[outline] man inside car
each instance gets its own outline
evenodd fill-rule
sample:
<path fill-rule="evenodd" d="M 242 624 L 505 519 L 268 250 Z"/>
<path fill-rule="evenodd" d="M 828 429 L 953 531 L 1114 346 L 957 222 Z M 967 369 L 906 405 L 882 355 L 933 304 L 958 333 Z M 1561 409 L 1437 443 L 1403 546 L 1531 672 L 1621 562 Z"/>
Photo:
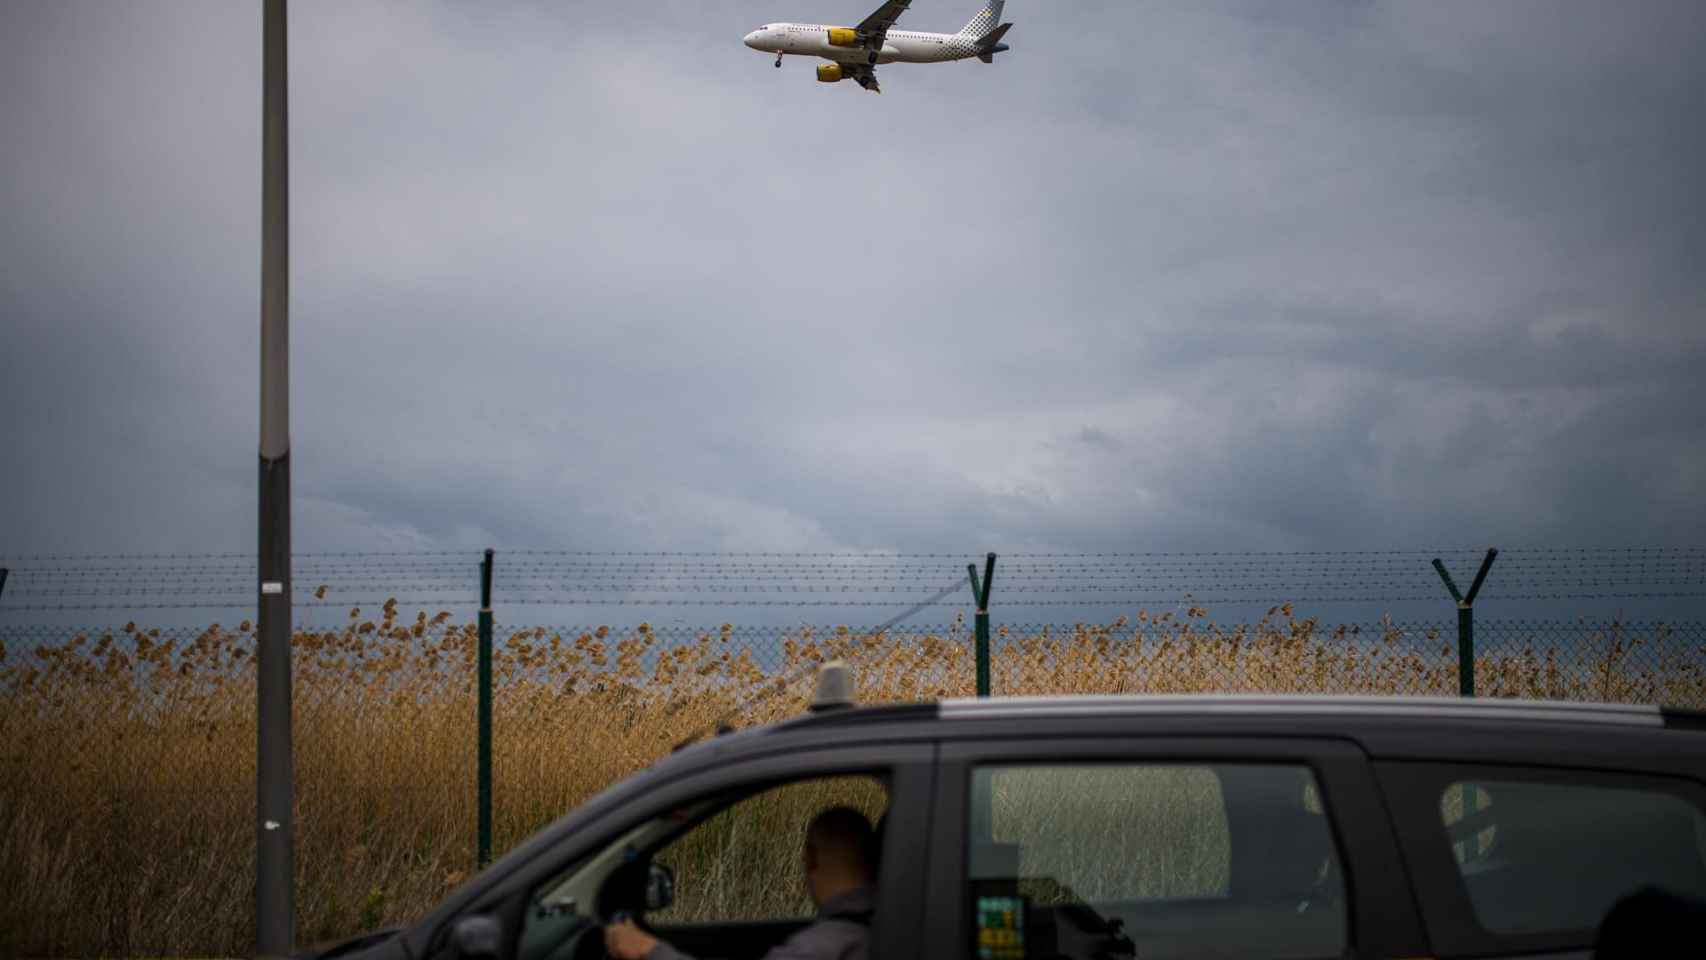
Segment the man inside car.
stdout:
<path fill-rule="evenodd" d="M 802 864 L 806 889 L 818 911 L 814 921 L 765 954 L 765 960 L 864 960 L 867 954 L 870 919 L 874 908 L 873 871 L 875 842 L 871 825 L 862 813 L 850 807 L 835 807 L 818 814 L 807 828 L 802 853 Z M 605 936 L 607 953 L 616 960 L 693 960 L 675 948 L 640 929 L 629 919 L 607 925 Z"/>

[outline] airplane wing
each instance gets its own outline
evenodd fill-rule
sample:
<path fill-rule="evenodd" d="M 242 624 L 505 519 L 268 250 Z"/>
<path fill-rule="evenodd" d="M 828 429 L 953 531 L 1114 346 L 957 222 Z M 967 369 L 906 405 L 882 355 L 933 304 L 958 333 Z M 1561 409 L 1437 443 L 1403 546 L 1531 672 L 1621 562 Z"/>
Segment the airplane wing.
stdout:
<path fill-rule="evenodd" d="M 843 69 L 849 71 L 851 78 L 857 82 L 863 89 L 880 94 L 881 90 L 875 74 L 874 67 L 868 64 L 844 64 Z"/>
<path fill-rule="evenodd" d="M 886 39 L 887 32 L 909 7 L 912 0 L 886 0 L 881 7 L 858 25 L 857 30 L 861 45 L 871 49 L 881 49 Z"/>

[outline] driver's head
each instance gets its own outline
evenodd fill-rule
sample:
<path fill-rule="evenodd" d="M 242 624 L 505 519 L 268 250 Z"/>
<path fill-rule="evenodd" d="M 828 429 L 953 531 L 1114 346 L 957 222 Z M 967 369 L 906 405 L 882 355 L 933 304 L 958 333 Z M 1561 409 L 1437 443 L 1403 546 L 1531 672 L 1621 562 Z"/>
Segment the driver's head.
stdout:
<path fill-rule="evenodd" d="M 802 858 L 807 889 L 814 902 L 819 905 L 844 892 L 870 886 L 872 879 L 870 852 L 873 846 L 872 828 L 864 814 L 850 807 L 841 806 L 828 809 L 817 815 L 807 828 Z"/>

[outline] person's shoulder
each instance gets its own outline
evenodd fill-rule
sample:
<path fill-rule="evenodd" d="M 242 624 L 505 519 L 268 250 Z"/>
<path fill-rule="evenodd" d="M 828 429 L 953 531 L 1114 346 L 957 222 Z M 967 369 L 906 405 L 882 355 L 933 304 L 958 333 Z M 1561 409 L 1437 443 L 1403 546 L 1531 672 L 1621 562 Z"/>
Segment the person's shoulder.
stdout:
<path fill-rule="evenodd" d="M 869 915 L 875 908 L 875 891 L 868 887 L 860 887 L 842 893 L 826 901 L 820 909 L 819 918 L 843 915 Z"/>
<path fill-rule="evenodd" d="M 820 915 L 813 922 L 794 933 L 768 956 L 766 960 L 866 960 L 869 924 L 850 917 L 835 915 Z"/>

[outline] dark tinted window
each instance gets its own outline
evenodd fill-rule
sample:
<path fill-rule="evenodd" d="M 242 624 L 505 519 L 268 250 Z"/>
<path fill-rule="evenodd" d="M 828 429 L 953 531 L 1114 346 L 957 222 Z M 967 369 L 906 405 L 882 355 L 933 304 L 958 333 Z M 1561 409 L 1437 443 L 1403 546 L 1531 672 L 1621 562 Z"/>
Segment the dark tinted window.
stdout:
<path fill-rule="evenodd" d="M 967 854 L 975 956 L 981 960 L 1126 957 L 1300 958 L 1342 955 L 1347 942 L 1344 882 L 1311 771 L 1293 766 L 1136 764 L 984 767 L 974 773 Z"/>
<path fill-rule="evenodd" d="M 1447 785 L 1439 798 L 1440 815 L 1477 922 L 1490 932 L 1511 936 L 1593 928 L 1619 898 L 1650 885 L 1689 897 L 1706 898 L 1706 818 L 1688 801 L 1665 792 L 1563 782 L 1467 780 Z"/>

